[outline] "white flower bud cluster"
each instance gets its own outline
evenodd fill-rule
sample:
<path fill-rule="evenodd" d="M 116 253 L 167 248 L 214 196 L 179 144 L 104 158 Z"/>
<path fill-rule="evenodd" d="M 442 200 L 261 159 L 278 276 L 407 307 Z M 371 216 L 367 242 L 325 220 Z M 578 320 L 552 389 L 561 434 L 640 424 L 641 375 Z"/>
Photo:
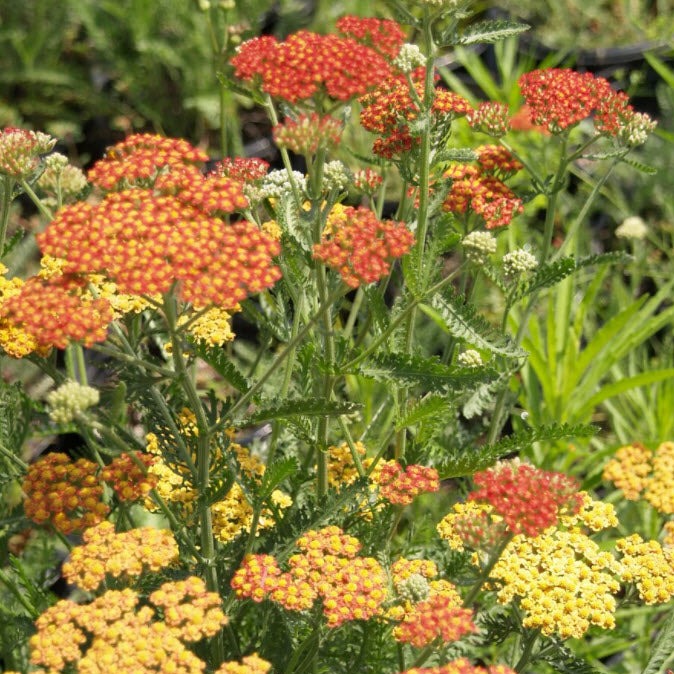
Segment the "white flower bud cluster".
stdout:
<path fill-rule="evenodd" d="M 42 190 L 53 195 L 60 188 L 63 200 L 67 201 L 79 195 L 86 187 L 88 183 L 85 175 L 81 169 L 70 164 L 65 156 L 59 153 L 52 153 L 44 159 L 45 169 L 38 179 L 37 184 Z M 50 204 L 57 204 L 55 199 L 50 198 L 47 203 Z"/>
<path fill-rule="evenodd" d="M 617 237 L 625 239 L 642 240 L 647 236 L 649 230 L 642 218 L 638 216 L 631 216 L 627 218 L 616 228 L 615 233 Z"/>
<path fill-rule="evenodd" d="M 465 250 L 467 258 L 472 261 L 478 263 L 484 263 L 491 254 L 495 253 L 497 245 L 496 239 L 491 233 L 487 232 L 476 231 L 470 233 L 464 237 L 462 244 Z"/>
<path fill-rule="evenodd" d="M 55 152 L 45 157 L 44 162 L 45 170 L 50 170 L 56 173 L 60 173 L 69 163 L 68 159 L 65 155 Z"/>
<path fill-rule="evenodd" d="M 56 423 L 67 423 L 72 421 L 81 412 L 99 403 L 99 391 L 91 387 L 82 385 L 74 381 L 67 381 L 58 388 L 47 395 L 47 402 L 50 406 L 49 417 Z"/>
<path fill-rule="evenodd" d="M 508 277 L 515 277 L 538 268 L 538 259 L 526 249 L 517 249 L 504 255 L 502 261 L 504 273 Z"/>
<path fill-rule="evenodd" d="M 402 45 L 398 54 L 393 61 L 393 65 L 399 69 L 403 73 L 411 73 L 415 68 L 426 65 L 426 58 L 423 54 L 418 46 L 414 44 L 406 43 Z"/>
<path fill-rule="evenodd" d="M 323 168 L 323 185 L 326 190 L 330 190 L 334 189 L 340 191 L 345 190 L 351 180 L 346 166 L 341 161 L 332 161 L 326 163 Z"/>
<path fill-rule="evenodd" d="M 635 112 L 630 117 L 629 121 L 620 128 L 618 134 L 618 138 L 624 142 L 628 146 L 633 147 L 644 144 L 649 136 L 657 126 L 657 122 L 651 119 L 647 114 Z"/>
<path fill-rule="evenodd" d="M 270 198 L 279 198 L 293 189 L 286 169 L 277 169 L 269 172 L 265 177 L 258 191 L 259 199 Z M 293 171 L 293 175 L 296 183 L 300 191 L 305 191 L 306 187 L 306 177 L 301 173 L 297 171 Z"/>
<path fill-rule="evenodd" d="M 398 595 L 403 599 L 415 603 L 427 599 L 430 589 L 427 579 L 419 573 L 413 573 L 407 578 L 400 582 L 397 587 Z"/>
<path fill-rule="evenodd" d="M 458 364 L 464 367 L 468 367 L 475 368 L 479 367 L 483 365 L 483 361 L 481 356 L 479 352 L 473 349 L 467 349 L 459 354 L 457 357 Z"/>

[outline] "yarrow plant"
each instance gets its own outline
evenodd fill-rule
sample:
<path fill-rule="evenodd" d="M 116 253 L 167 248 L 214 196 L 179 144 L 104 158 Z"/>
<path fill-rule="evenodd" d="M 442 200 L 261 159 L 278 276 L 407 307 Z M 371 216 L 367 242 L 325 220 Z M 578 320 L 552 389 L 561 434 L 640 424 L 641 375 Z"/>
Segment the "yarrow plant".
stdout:
<path fill-rule="evenodd" d="M 0 640 L 4 671 L 45 673 L 301 674 L 308 672 L 395 674 L 513 674 L 517 672 L 589 672 L 599 661 L 591 649 L 615 629 L 627 634 L 637 613 L 668 644 L 674 628 L 661 620 L 674 593 L 674 524 L 663 521 L 647 530 L 617 519 L 616 499 L 645 500 L 663 517 L 673 514 L 674 446 L 664 438 L 654 452 L 637 443 L 622 448 L 588 479 L 572 456 L 561 471 L 526 460 L 532 449 L 591 436 L 597 429 L 581 425 L 532 426 L 514 401 L 528 381 L 524 337 L 543 342 L 535 319 L 541 293 L 584 269 L 614 261 L 615 255 L 582 256 L 578 234 L 616 166 L 648 138 L 656 124 L 604 78 L 568 69 L 537 69 L 518 78 L 523 108 L 516 116 L 503 101 L 474 102 L 441 84 L 437 58 L 453 47 L 515 36 L 526 27 L 501 19 L 472 24 L 473 1 L 395 1 L 397 19 L 342 16 L 331 33 L 302 29 L 281 39 L 268 35 L 243 40 L 220 75 L 224 96 L 235 91 L 266 111 L 281 165 L 253 157 L 212 157 L 204 146 L 151 133 L 132 133 L 92 163 L 86 174 L 54 149 L 56 139 L 37 131 L 8 128 L 0 133 L 0 347 L 12 370 L 0 387 L 0 455 L 9 556 L 2 559 Z M 559 208 L 570 174 L 591 161 L 601 166 L 572 221 Z M 34 204 L 43 223 L 32 232 L 17 231 L 14 202 L 20 194 Z M 26 363 L 45 377 L 37 388 L 19 381 Z M 664 661 L 657 647 L 641 669 L 653 673 Z M 581 334 L 575 325 L 572 336 L 546 336 L 552 348 Z M 58 559 L 65 592 L 50 584 Z M 628 672 L 631 656 L 619 655 L 617 671 Z M 26 265 L 25 249 L 40 257 Z"/>

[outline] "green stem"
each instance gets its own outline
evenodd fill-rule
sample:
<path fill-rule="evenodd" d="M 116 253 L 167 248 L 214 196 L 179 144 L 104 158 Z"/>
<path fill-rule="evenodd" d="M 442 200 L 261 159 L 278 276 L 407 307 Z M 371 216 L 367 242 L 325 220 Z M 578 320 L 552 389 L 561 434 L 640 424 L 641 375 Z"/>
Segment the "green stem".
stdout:
<path fill-rule="evenodd" d="M 4 175 L 2 178 L 2 202 L 0 214 L 0 256 L 3 255 L 8 225 L 14 187 L 14 181 L 10 176 Z"/>
<path fill-rule="evenodd" d="M 522 672 L 525 667 L 528 663 L 530 661 L 534 646 L 539 636 L 539 631 L 533 629 L 527 636 L 524 642 L 524 646 L 522 654 L 514 669 L 515 672 Z"/>
<path fill-rule="evenodd" d="M 464 606 L 469 606 L 477 596 L 485 582 L 507 546 L 511 541 L 513 537 L 511 534 L 507 534 L 496 549 L 492 553 L 487 563 L 481 572 L 476 582 L 468 593 L 464 599 Z"/>
<path fill-rule="evenodd" d="M 357 472 L 359 477 L 365 477 L 366 473 L 362 463 L 354 441 L 344 419 L 340 416 L 338 418 L 338 422 L 346 440 L 348 446 Z"/>
<path fill-rule="evenodd" d="M 8 449 L 2 444 L 0 444 L 0 453 L 6 458 L 15 464 L 19 468 L 24 472 L 28 470 L 28 465 L 21 459 L 15 455 Z"/>
<path fill-rule="evenodd" d="M 41 200 L 32 189 L 25 179 L 22 179 L 20 182 L 21 187 L 31 200 L 43 216 L 48 220 L 53 220 L 53 214 L 50 209 L 45 206 Z"/>
<path fill-rule="evenodd" d="M 173 345 L 172 352 L 173 361 L 178 379 L 189 401 L 196 418 L 198 432 L 197 443 L 197 458 L 196 462 L 197 474 L 196 488 L 201 497 L 198 502 L 200 530 L 200 541 L 207 587 L 211 592 L 219 592 L 218 572 L 215 563 L 216 554 L 211 509 L 205 497 L 210 486 L 211 440 L 208 420 L 194 383 L 187 369 L 182 352 L 182 346 L 177 326 L 177 302 L 174 295 L 169 294 L 164 297 L 164 309 L 169 335 Z M 213 640 L 214 656 L 218 663 L 224 662 L 225 654 L 223 634 L 221 631 Z"/>

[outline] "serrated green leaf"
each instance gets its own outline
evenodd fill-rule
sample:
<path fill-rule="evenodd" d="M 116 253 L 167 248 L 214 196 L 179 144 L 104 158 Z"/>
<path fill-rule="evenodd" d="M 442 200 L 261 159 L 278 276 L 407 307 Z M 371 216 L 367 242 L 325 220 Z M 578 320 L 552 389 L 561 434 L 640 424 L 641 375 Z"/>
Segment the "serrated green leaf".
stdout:
<path fill-rule="evenodd" d="M 575 271 L 577 265 L 573 257 L 563 257 L 551 263 L 545 264 L 538 267 L 532 277 L 520 283 L 508 298 L 508 304 L 512 305 L 519 301 L 525 297 L 544 288 L 554 286 Z"/>
<path fill-rule="evenodd" d="M 437 469 L 442 479 L 471 475 L 478 471 L 486 469 L 503 456 L 520 451 L 535 442 L 544 442 L 576 437 L 588 437 L 596 434 L 599 430 L 596 426 L 586 425 L 555 424 L 519 432 L 507 437 L 496 443 L 469 450 L 464 450 L 461 454 L 449 459 L 445 464 Z"/>
<path fill-rule="evenodd" d="M 25 234 L 25 230 L 20 229 L 15 232 L 12 235 L 5 243 L 4 247 L 2 251 L 0 251 L 0 259 L 3 259 L 14 250 L 19 243 L 23 240 Z"/>
<path fill-rule="evenodd" d="M 195 346 L 195 353 L 205 362 L 209 365 L 221 376 L 237 390 L 244 393 L 248 391 L 250 387 L 250 383 L 248 379 L 237 367 L 230 359 L 222 348 L 209 346 L 200 341 Z"/>
<path fill-rule="evenodd" d="M 258 103 L 262 102 L 259 96 L 256 96 L 255 93 L 243 85 L 237 80 L 222 71 L 218 71 L 216 76 L 222 87 L 227 90 L 253 100 Z"/>
<path fill-rule="evenodd" d="M 448 162 L 467 163 L 477 161 L 478 155 L 472 149 L 466 148 L 448 148 L 437 152 L 433 159 L 433 161 L 437 163 L 442 162 Z"/>
<path fill-rule="evenodd" d="M 670 613 L 668 618 L 660 629 L 659 633 L 652 648 L 650 658 L 642 674 L 661 674 L 663 665 L 671 657 L 674 652 L 674 613 Z"/>
<path fill-rule="evenodd" d="M 428 358 L 398 353 L 377 355 L 359 367 L 358 374 L 378 380 L 408 386 L 420 385 L 428 390 L 442 390 L 463 388 L 496 376 L 492 370 L 484 368 L 462 368 L 443 364 L 439 359 L 434 357 Z"/>
<path fill-rule="evenodd" d="M 446 332 L 456 338 L 464 340 L 477 348 L 487 350 L 494 353 L 512 358 L 520 358 L 526 355 L 524 351 L 512 343 L 508 336 L 500 332 L 490 324 L 477 312 L 477 308 L 458 297 L 445 292 L 445 296 L 437 295 L 431 299 L 431 307 L 424 304 L 419 305 L 420 309 L 436 322 Z"/>
<path fill-rule="evenodd" d="M 400 3 L 395 0 L 391 0 L 388 4 L 388 8 L 391 13 L 393 18 L 399 22 L 408 25 L 416 27 L 420 27 L 420 23 L 418 19 L 412 15 L 402 3 Z"/>
<path fill-rule="evenodd" d="M 657 168 L 643 163 L 633 159 L 629 157 L 622 158 L 622 162 L 627 164 L 633 168 L 647 175 L 656 175 L 658 172 Z"/>
<path fill-rule="evenodd" d="M 388 326 L 390 322 L 390 309 L 386 304 L 380 288 L 374 285 L 368 285 L 366 286 L 361 286 L 366 299 L 365 304 L 373 320 L 378 332 L 383 332 Z"/>
<path fill-rule="evenodd" d="M 252 414 L 239 421 L 243 421 L 246 425 L 255 424 L 274 419 L 294 417 L 317 416 L 336 416 L 352 414 L 360 410 L 362 405 L 351 402 L 316 400 L 303 399 L 289 400 L 283 403 L 258 409 Z"/>
<path fill-rule="evenodd" d="M 27 436 L 31 417 L 30 413 L 33 405 L 30 397 L 26 395 L 19 383 L 8 383 L 0 380 L 0 442 L 4 447 L 20 456 L 21 447 Z"/>
<path fill-rule="evenodd" d="M 295 459 L 289 458 L 274 462 L 266 469 L 262 479 L 262 483 L 259 494 L 259 498 L 263 501 L 270 497 L 273 492 L 278 486 L 283 481 L 298 471 L 299 467 Z"/>
<path fill-rule="evenodd" d="M 463 405 L 462 411 L 463 415 L 466 419 L 471 419 L 482 414 L 486 410 L 494 403 L 495 395 L 505 383 L 501 378 L 493 381 L 480 384 Z"/>
<path fill-rule="evenodd" d="M 311 231 L 311 225 L 304 220 L 304 214 L 299 212 L 292 194 L 283 194 L 277 201 L 274 207 L 274 211 L 276 219 L 283 232 L 290 236 L 300 249 L 307 253 L 312 250 Z"/>
<path fill-rule="evenodd" d="M 488 44 L 518 35 L 530 29 L 529 25 L 505 19 L 484 20 L 473 24 L 469 27 L 459 36 L 457 44 L 464 46 L 477 43 Z"/>
<path fill-rule="evenodd" d="M 396 421 L 396 431 L 421 423 L 430 417 L 434 417 L 446 411 L 452 404 L 445 397 L 437 395 L 430 395 L 417 403 L 400 418 Z"/>

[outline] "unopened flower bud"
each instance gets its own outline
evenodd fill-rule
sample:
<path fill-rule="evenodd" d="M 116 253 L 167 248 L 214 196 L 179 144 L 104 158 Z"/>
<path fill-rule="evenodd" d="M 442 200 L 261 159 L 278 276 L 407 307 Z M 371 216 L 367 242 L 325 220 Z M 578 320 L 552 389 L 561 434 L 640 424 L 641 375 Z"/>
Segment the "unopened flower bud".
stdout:
<path fill-rule="evenodd" d="M 649 230 L 642 218 L 638 216 L 631 216 L 627 218 L 616 228 L 615 233 L 617 237 L 626 239 L 643 240 L 647 235 Z"/>
<path fill-rule="evenodd" d="M 538 261 L 535 256 L 525 249 L 517 249 L 504 255 L 502 260 L 504 273 L 508 277 L 515 277 L 538 268 Z"/>
<path fill-rule="evenodd" d="M 481 356 L 479 352 L 473 349 L 468 349 L 460 353 L 457 357 L 457 361 L 461 366 L 475 368 L 479 367 L 483 365 L 483 361 Z"/>
<path fill-rule="evenodd" d="M 0 174 L 4 174 L 19 180 L 27 178 L 38 168 L 41 155 L 51 151 L 56 143 L 56 139 L 42 132 L 35 132 L 11 127 L 7 127 L 0 134 Z"/>
<path fill-rule="evenodd" d="M 402 45 L 398 54 L 393 61 L 393 65 L 399 69 L 403 73 L 410 73 L 418 67 L 426 65 L 426 58 L 417 45 L 407 43 Z"/>
<path fill-rule="evenodd" d="M 497 244 L 495 237 L 488 232 L 474 231 L 465 236 L 462 243 L 468 259 L 479 264 L 486 262 L 489 255 L 495 253 Z"/>
<path fill-rule="evenodd" d="M 265 177 L 259 190 L 262 198 L 279 198 L 283 195 L 290 192 L 292 188 L 288 174 L 285 169 L 271 171 Z M 306 190 L 306 179 L 304 175 L 297 171 L 293 171 L 293 176 L 300 192 Z"/>
<path fill-rule="evenodd" d="M 500 137 L 505 135 L 510 129 L 510 115 L 508 106 L 502 103 L 489 101 L 480 103 L 476 109 L 468 112 L 467 119 L 472 128 L 494 137 Z"/>
<path fill-rule="evenodd" d="M 654 131 L 658 123 L 653 120 L 645 113 L 633 112 L 628 119 L 619 129 L 617 137 L 630 147 L 634 147 L 645 143 L 650 133 Z"/>
<path fill-rule="evenodd" d="M 67 381 L 58 388 L 47 395 L 47 401 L 50 407 L 49 416 L 56 423 L 67 423 L 73 421 L 78 414 L 99 403 L 99 394 L 98 390 L 88 386 L 82 385 L 74 381 Z"/>
<path fill-rule="evenodd" d="M 422 575 L 417 573 L 413 573 L 408 577 L 401 581 L 397 588 L 399 596 L 404 599 L 413 603 L 417 603 L 424 600 L 428 597 L 430 589 L 427 579 Z"/>
<path fill-rule="evenodd" d="M 331 161 L 333 162 L 328 162 L 324 165 L 323 182 L 325 190 L 330 190 L 334 189 L 340 191 L 345 190 L 350 181 L 350 177 L 344 164 L 339 161 Z"/>

